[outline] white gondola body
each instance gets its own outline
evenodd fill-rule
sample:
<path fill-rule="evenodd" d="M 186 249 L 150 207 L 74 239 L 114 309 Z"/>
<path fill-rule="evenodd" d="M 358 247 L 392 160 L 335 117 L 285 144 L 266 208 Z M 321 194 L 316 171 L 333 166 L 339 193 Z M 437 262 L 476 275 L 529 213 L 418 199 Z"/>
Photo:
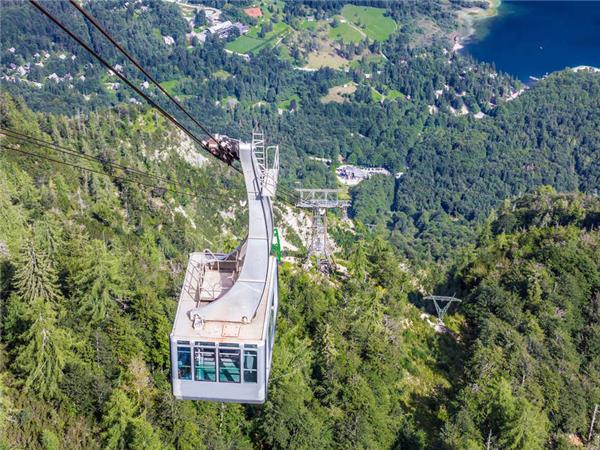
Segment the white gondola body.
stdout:
<path fill-rule="evenodd" d="M 214 254 L 207 250 L 190 255 L 172 332 L 170 337 L 173 393 L 177 399 L 202 400 L 243 403 L 264 403 L 267 394 L 278 306 L 278 270 L 276 257 L 271 256 L 273 229 L 272 197 L 275 193 L 278 171 L 278 157 L 272 167 L 266 169 L 263 154 L 254 144 L 239 143 L 239 156 L 245 180 L 249 216 L 248 237 L 240 247 L 230 254 Z"/>

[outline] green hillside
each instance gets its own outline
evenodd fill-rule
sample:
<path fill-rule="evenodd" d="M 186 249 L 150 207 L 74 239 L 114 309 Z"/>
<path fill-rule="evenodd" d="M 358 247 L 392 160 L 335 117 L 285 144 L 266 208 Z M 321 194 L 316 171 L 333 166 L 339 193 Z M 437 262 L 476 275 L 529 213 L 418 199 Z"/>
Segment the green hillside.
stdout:
<path fill-rule="evenodd" d="M 594 404 L 599 399 L 600 285 L 600 200 L 579 195 L 560 195 L 550 188 L 545 188 L 512 203 L 506 202 L 495 219 L 483 232 L 476 253 L 455 267 L 454 279 L 467 299 L 461 307 L 470 326 L 468 338 L 469 354 L 465 364 L 465 374 L 457 400 L 457 411 L 442 433 L 449 448 L 476 448 L 485 441 L 501 448 L 572 448 L 573 436 L 586 436 Z"/>
<path fill-rule="evenodd" d="M 600 204 L 597 198 L 574 195 L 559 195 L 548 189 L 505 205 L 480 234 L 478 246 L 467 251 L 446 280 L 418 278 L 381 237 L 361 232 L 346 239 L 338 261 L 350 270 L 347 276 L 328 279 L 287 264 L 282 267 L 281 309 L 269 398 L 263 408 L 174 401 L 170 393 L 168 336 L 187 251 L 204 245 L 206 239 L 223 246 L 242 232 L 236 222 L 224 225 L 218 213 L 233 202 L 214 182 L 197 188 L 206 196 L 219 193 L 210 207 L 177 195 L 153 197 L 151 192 L 68 168 L 1 151 L 0 156 L 2 222 L 0 226 L 2 335 L 0 391 L 2 443 L 10 448 L 155 448 L 222 447 L 235 440 L 237 447 L 271 446 L 278 448 L 386 448 L 400 445 L 415 448 L 480 446 L 489 436 L 496 443 L 520 442 L 525 448 L 542 448 L 547 441 L 565 442 L 569 433 L 584 433 L 593 403 L 598 401 L 597 297 L 600 290 Z M 91 122 L 73 136 L 78 123 L 51 115 L 37 115 L 4 96 L 4 124 L 43 137 L 42 128 L 65 145 L 88 147 L 87 135 L 110 143 L 110 130 L 118 129 L 122 147 L 118 161 L 148 170 L 171 167 L 173 180 L 188 180 L 190 168 L 181 163 L 164 137 L 164 124 L 152 132 L 135 136 L 137 144 L 163 151 L 171 163 L 158 166 L 136 149 L 126 125 L 111 111 L 103 115 L 112 128 Z M 414 283 L 436 289 L 453 290 L 466 301 L 446 321 L 450 331 L 438 334 L 423 315 L 424 305 Z M 208 180 L 202 169 L 193 171 L 199 184 Z M 186 217 L 172 210 L 180 203 L 190 215 Z M 129 118 L 141 118 L 133 107 Z M 476 394 L 469 386 L 480 383 Z"/>
<path fill-rule="evenodd" d="M 136 132 L 126 123 L 147 120 L 133 107 L 123 117 L 110 110 L 79 129 L 76 119 L 37 114 L 3 95 L 3 125 L 47 139 L 60 140 L 64 146 L 90 149 L 91 135 L 97 142 L 121 141 L 120 151 L 109 156 L 122 163 L 171 177 L 173 181 L 196 180 L 197 199 L 169 193 L 157 198 L 147 189 L 58 164 L 31 159 L 5 149 L 14 146 L 9 138 L 2 138 L 0 200 L 4 217 L 0 229 L 2 285 L 2 351 L 0 402 L 7 408 L 1 424 L 5 446 L 46 449 L 52 443 L 65 448 L 183 448 L 187 445 L 224 445 L 234 439 L 238 446 L 251 447 L 251 442 L 280 447 L 318 447 L 390 444 L 402 430 L 402 424 L 413 421 L 409 412 L 434 394 L 437 387 L 449 387 L 449 373 L 435 366 L 432 351 L 440 345 L 434 331 L 419 319 L 419 312 L 406 298 L 409 276 L 397 267 L 392 249 L 382 240 L 357 242 L 348 252 L 354 280 L 345 280 L 343 292 L 336 288 L 342 280 L 323 281 L 320 288 L 314 282 L 317 273 L 306 274 L 291 266 L 283 266 L 282 305 L 269 401 L 262 409 L 174 401 L 170 394 L 168 336 L 187 251 L 208 245 L 225 248 L 243 232 L 237 221 L 226 224 L 218 213 L 239 201 L 225 193 L 205 169 L 191 169 L 181 161 L 170 144 L 175 138 L 163 122 L 152 132 Z M 404 404 L 411 405 L 401 422 L 390 420 L 391 413 Z M 138 149 L 142 148 L 165 153 L 160 165 Z M 404 388 L 398 391 L 398 369 L 407 374 Z M 234 181 L 211 163 L 210 170 L 219 172 L 218 180 Z M 348 417 L 360 423 L 360 428 L 347 429 Z M 402 332 L 402 323 L 408 320 L 415 325 Z M 44 154 L 33 145 L 21 149 Z M 303 439 L 291 438 L 300 428 Z M 182 206 L 189 216 L 173 211 Z M 211 208 L 205 208 L 205 198 L 211 198 Z M 409 381 L 412 376 L 422 381 L 416 385 Z M 388 403 L 379 402 L 383 391 Z M 424 398 L 415 403 L 413 394 Z"/>
<path fill-rule="evenodd" d="M 449 52 L 458 24 L 457 11 L 483 6 L 478 1 L 350 2 L 346 0 L 261 2 L 262 19 L 249 18 L 243 11 L 251 2 L 203 2 L 220 11 L 220 19 L 250 26 L 247 36 L 201 41 L 190 34 L 193 3 L 114 0 L 82 4 L 208 131 L 246 140 L 257 127 L 281 150 L 279 191 L 274 200 L 276 225 L 290 248 L 279 268 L 279 312 L 267 401 L 263 406 L 175 400 L 172 392 L 169 339 L 189 253 L 207 248 L 230 251 L 244 238 L 247 224 L 242 175 L 212 158 L 25 1 L 4 0 L 0 10 L 0 449 L 214 449 L 516 449 L 600 449 L 600 410 L 592 427 L 593 410 L 600 404 L 600 75 L 589 71 L 560 70 L 529 87 L 470 56 Z M 341 188 L 349 204 L 347 221 L 338 210 L 327 215 L 336 268 L 328 277 L 303 265 L 310 222 L 290 202 L 290 191 L 297 188 Z M 155 102 L 200 136 L 205 134 L 118 54 L 66 1 L 43 3 Z M 342 164 L 385 168 L 390 175 L 375 175 L 353 186 L 341 184 L 335 170 Z M 456 295 L 462 302 L 451 307 L 442 325 L 426 295 Z M 310 61 L 333 60 L 340 69 L 306 67 Z M 10 137 L 8 129 L 60 147 Z"/>

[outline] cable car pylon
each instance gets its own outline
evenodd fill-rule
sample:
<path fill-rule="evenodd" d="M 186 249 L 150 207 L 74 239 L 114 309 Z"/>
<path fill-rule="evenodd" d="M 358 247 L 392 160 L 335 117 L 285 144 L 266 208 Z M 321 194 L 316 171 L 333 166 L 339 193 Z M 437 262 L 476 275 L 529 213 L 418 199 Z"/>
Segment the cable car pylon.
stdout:
<path fill-rule="evenodd" d="M 346 209 L 349 205 L 349 201 L 339 200 L 340 189 L 295 189 L 299 194 L 299 199 L 296 203 L 296 207 L 310 209 L 312 212 L 312 217 L 311 240 L 307 255 L 306 266 L 311 264 L 313 257 L 315 258 L 317 270 L 327 275 L 335 268 L 328 237 L 327 222 L 327 209 L 340 208 Z"/>
<path fill-rule="evenodd" d="M 423 298 L 423 299 L 428 301 L 432 301 L 434 304 L 438 318 L 438 325 L 445 326 L 444 319 L 446 315 L 449 308 L 453 302 L 460 303 L 463 301 L 453 296 L 429 295 Z"/>

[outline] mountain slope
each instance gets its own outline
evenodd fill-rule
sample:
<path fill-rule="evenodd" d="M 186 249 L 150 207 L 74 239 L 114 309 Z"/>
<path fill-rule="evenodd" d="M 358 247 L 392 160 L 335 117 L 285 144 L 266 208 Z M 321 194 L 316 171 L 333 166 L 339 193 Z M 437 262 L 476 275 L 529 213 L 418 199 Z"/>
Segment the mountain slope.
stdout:
<path fill-rule="evenodd" d="M 466 56 L 449 52 L 445 43 L 414 47 L 407 42 L 415 28 L 403 23 L 385 43 L 371 42 L 368 51 L 380 58 L 357 61 L 348 72 L 324 69 L 313 72 L 302 71 L 267 48 L 247 61 L 224 50 L 225 41 L 215 40 L 189 47 L 184 36 L 188 26 L 176 5 L 166 3 L 110 1 L 87 5 L 116 38 L 212 130 L 235 136 L 248 135 L 257 123 L 282 147 L 282 175 L 284 184 L 333 187 L 337 184 L 333 168 L 307 157 L 313 156 L 356 164 L 385 167 L 393 173 L 404 172 L 394 188 L 356 206 L 354 213 L 368 225 L 387 227 L 391 241 L 411 258 L 442 259 L 454 248 L 474 239 L 473 224 L 480 224 L 505 198 L 514 197 L 546 183 L 561 191 L 594 192 L 600 182 L 598 154 L 600 75 L 568 71 L 552 75 L 526 91 L 518 81 Z M 72 114 L 140 100 L 115 79 L 29 6 L 16 1 L 3 4 L 2 85 L 14 95 L 23 96 L 32 109 Z M 71 9 L 55 4 L 52 11 L 76 29 L 102 54 L 142 85 L 143 80 Z M 390 4 L 390 14 L 402 22 L 416 13 L 450 25 L 454 2 Z M 330 90 L 350 85 L 357 89 L 340 103 L 324 102 Z M 321 14 L 333 14 L 342 2 L 318 5 Z M 436 15 L 436 3 L 444 3 L 444 14 Z M 165 43 L 161 37 L 176 36 L 173 46 Z M 387 98 L 374 97 L 374 92 L 396 94 Z M 304 5 L 287 5 L 288 10 L 304 10 Z M 150 86 L 145 88 L 151 95 L 157 92 Z M 279 106 L 290 105 L 293 98 L 295 109 Z M 24 29 L 14 26 L 25 21 Z M 358 198 L 363 187 L 356 188 Z"/>
<path fill-rule="evenodd" d="M 533 194 L 504 205 L 483 236 L 475 257 L 458 267 L 454 276 L 467 300 L 461 306 L 468 322 L 469 354 L 465 364 L 466 372 L 457 401 L 458 411 L 445 430 L 446 442 L 450 448 L 483 448 L 486 442 L 494 448 L 569 448 L 570 442 L 587 437 L 594 407 L 600 400 L 600 242 L 600 203 L 599 198 L 557 193 L 545 187 Z"/>

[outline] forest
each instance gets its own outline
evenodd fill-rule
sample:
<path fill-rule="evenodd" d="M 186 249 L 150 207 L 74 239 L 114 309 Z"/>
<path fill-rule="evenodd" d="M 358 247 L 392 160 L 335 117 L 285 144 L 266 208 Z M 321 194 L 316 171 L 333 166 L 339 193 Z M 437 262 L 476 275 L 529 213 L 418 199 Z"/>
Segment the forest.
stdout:
<path fill-rule="evenodd" d="M 189 50 L 183 41 L 169 49 L 152 30 L 177 37 L 185 33 L 186 27 L 175 6 L 158 2 L 145 12 L 143 22 L 132 5 L 122 10 L 109 2 L 93 3 L 90 10 L 119 36 L 130 36 L 131 52 L 152 69 L 160 81 L 177 80 L 175 91 L 195 114 L 203 118 L 211 128 L 233 135 L 247 135 L 258 124 L 283 147 L 284 182 L 290 187 L 336 185 L 331 169 L 315 161 L 305 162 L 308 155 L 335 159 L 340 156 L 350 163 L 384 167 L 405 174 L 378 204 L 362 203 L 362 208 L 382 211 L 375 215 L 353 210 L 367 225 L 383 226 L 389 239 L 407 256 L 426 260 L 444 259 L 464 236 L 472 240 L 472 223 L 480 223 L 503 199 L 521 194 L 534 187 L 549 184 L 562 191 L 594 192 L 600 182 L 598 153 L 594 152 L 600 138 L 593 119 L 599 115 L 599 80 L 595 74 L 566 72 L 553 75 L 527 91 L 527 95 L 506 102 L 522 85 L 504 74 L 495 74 L 493 67 L 460 55 L 447 56 L 441 44 L 426 49 L 410 47 L 402 30 L 386 43 L 372 43 L 388 56 L 391 63 L 378 67 L 367 61 L 347 74 L 329 69 L 302 73 L 267 48 L 249 63 L 225 53 L 222 42 L 215 40 Z M 118 103 L 135 101 L 135 95 L 123 89 L 106 92 L 106 71 L 91 63 L 90 57 L 35 11 L 18 3 L 4 7 L 2 52 L 5 63 L 19 65 L 51 47 L 62 48 L 76 59 L 49 59 L 49 63 L 27 75 L 41 80 L 50 73 L 70 73 L 75 79 L 72 90 L 66 83 L 45 83 L 35 90 L 26 82 L 2 82 L 13 95 L 24 96 L 35 110 L 73 114 Z M 370 89 L 394 89 L 402 94 L 401 100 L 378 102 L 358 89 L 351 102 L 323 104 L 320 100 L 330 87 L 350 81 L 361 83 Z M 82 22 L 82 18 L 69 10 L 56 13 L 87 30 L 94 45 L 133 76 L 133 70 L 113 54 L 114 50 Z M 300 107 L 291 112 L 278 110 L 276 104 L 295 96 Z M 219 104 L 232 97 L 238 102 L 233 107 Z M 463 116 L 452 112 L 464 106 L 470 113 Z M 375 189 L 360 185 L 352 195 L 360 196 L 360 189 Z M 473 118 L 474 113 L 483 113 L 482 119 Z M 214 77 L 219 70 L 227 77 Z M 54 8 L 66 9 L 60 2 Z M 364 73 L 373 74 L 367 81 Z M 80 81 L 74 74 L 86 77 Z"/>
<path fill-rule="evenodd" d="M 192 142 L 125 86 L 113 87 L 117 80 L 32 8 L 20 1 L 6 0 L 0 7 L 0 127 L 52 142 L 86 156 L 87 160 L 2 135 L 0 139 L 0 449 L 227 449 L 231 448 L 568 449 L 600 447 L 600 433 L 591 424 L 594 407 L 600 403 L 600 130 L 600 77 L 595 73 L 561 71 L 528 88 L 489 65 L 449 51 L 442 40 L 415 47 L 410 26 L 400 27 L 386 42 L 367 42 L 369 52 L 386 55 L 386 61 L 361 60 L 346 72 L 327 68 L 305 72 L 267 47 L 249 61 L 226 52 L 223 41 L 209 39 L 202 45 L 187 45 L 188 23 L 176 5 L 157 1 L 128 2 L 117 0 L 84 3 L 88 9 L 212 131 L 246 137 L 258 124 L 281 149 L 283 187 L 336 187 L 336 161 L 386 168 L 402 177 L 375 176 L 350 189 L 352 228 L 330 215 L 338 265 L 345 269 L 326 277 L 292 259 L 280 265 L 280 311 L 268 400 L 263 406 L 250 406 L 174 400 L 170 385 L 169 336 L 189 252 L 205 247 L 233 250 L 246 231 L 242 178 L 225 166 L 196 155 Z M 427 16 L 442 29 L 455 29 L 454 9 L 474 2 L 403 2 L 401 7 L 373 1 L 400 24 Z M 65 2 L 51 2 L 48 7 L 141 85 L 144 80 Z M 434 327 L 435 310 L 423 297 L 430 293 L 453 294 L 463 302 L 451 309 L 442 329 Z M 285 3 L 286 15 L 333 14 L 347 1 Z M 353 82 L 359 87 L 343 102 L 323 102 L 331 88 Z M 287 256 L 301 256 L 305 249 L 292 227 L 278 224 L 300 250 Z M 372 91 L 400 93 L 394 100 L 373 98 Z M 280 197 L 275 216 L 282 222 L 285 198 Z M 118 165 L 151 175 L 135 177 Z M 330 167 L 308 156 L 331 158 Z M 154 88 L 145 89 L 167 108 Z M 173 36 L 174 45 L 166 45 L 162 36 Z"/>
<path fill-rule="evenodd" d="M 444 279 L 419 278 L 399 262 L 397 251 L 381 236 L 360 229 L 343 247 L 340 262 L 349 268 L 349 277 L 323 278 L 288 264 L 283 265 L 282 307 L 269 400 L 262 408 L 174 401 L 169 388 L 168 335 L 186 251 L 227 229 L 238 235 L 241 219 L 227 225 L 217 211 L 226 208 L 227 196 L 211 210 L 176 195 L 158 198 L 148 191 L 54 164 L 48 164 L 3 151 L 1 160 L 2 312 L 1 392 L 3 445 L 10 448 L 219 448 L 265 446 L 275 448 L 481 448 L 489 440 L 498 448 L 569 448 L 570 435 L 585 435 L 594 403 L 598 401 L 599 372 L 600 204 L 597 198 L 576 194 L 559 194 L 547 187 L 503 205 L 483 226 L 474 245 L 464 249 Z M 31 112 L 26 106 L 4 96 L 1 124 L 93 151 L 89 139 L 108 143 L 118 138 L 123 149 L 150 146 L 158 150 L 174 139 L 164 137 L 164 122 L 150 126 L 145 115 L 113 115 L 99 123 L 92 119 L 80 130 L 78 120 Z M 450 332 L 438 334 L 422 317 L 424 307 L 419 282 L 438 289 L 455 290 L 465 303 L 446 321 Z M 112 157 L 140 169 L 171 170 L 173 180 L 206 179 L 205 168 L 192 170 L 171 152 L 170 165 L 160 164 L 142 152 L 124 151 Z M 229 187 L 221 172 L 222 184 L 197 186 L 208 196 Z M 176 209 L 178 202 L 189 212 L 188 219 Z"/>

